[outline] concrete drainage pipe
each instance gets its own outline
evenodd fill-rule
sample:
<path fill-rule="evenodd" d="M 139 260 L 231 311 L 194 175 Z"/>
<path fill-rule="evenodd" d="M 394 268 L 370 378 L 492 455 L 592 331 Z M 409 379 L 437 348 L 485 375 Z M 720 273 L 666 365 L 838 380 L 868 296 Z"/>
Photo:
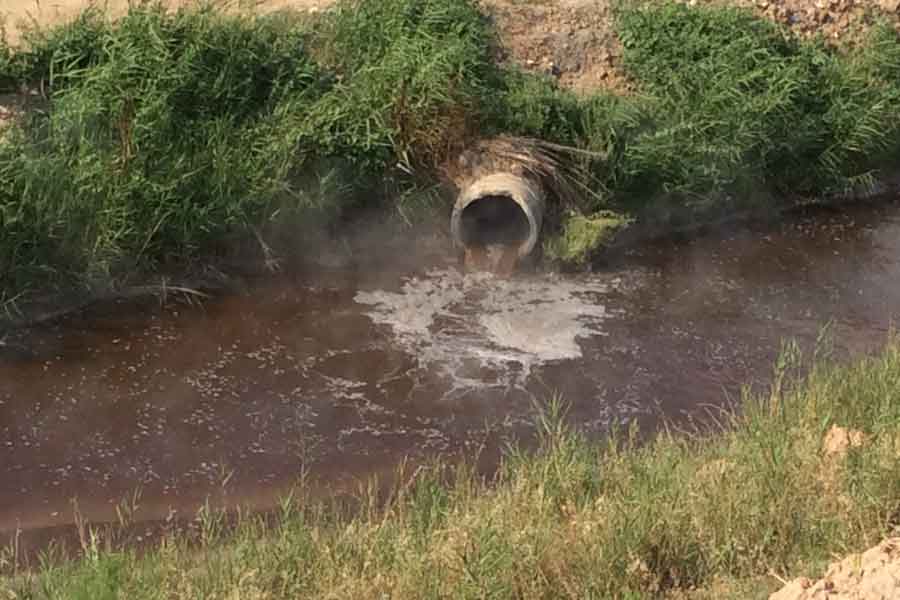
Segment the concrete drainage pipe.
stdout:
<path fill-rule="evenodd" d="M 516 257 L 520 259 L 530 254 L 538 243 L 545 206 L 545 196 L 539 185 L 527 179 L 508 173 L 496 173 L 477 180 L 458 196 L 451 218 L 451 231 L 455 244 L 464 249 L 481 249 L 499 246 L 516 249 Z"/>

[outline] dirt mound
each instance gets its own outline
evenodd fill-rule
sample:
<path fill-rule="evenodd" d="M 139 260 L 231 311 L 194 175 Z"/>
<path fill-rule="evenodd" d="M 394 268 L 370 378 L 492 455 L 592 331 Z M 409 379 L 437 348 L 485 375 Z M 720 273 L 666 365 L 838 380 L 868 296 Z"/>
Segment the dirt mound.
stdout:
<path fill-rule="evenodd" d="M 770 596 L 770 600 L 889 600 L 900 599 L 900 537 L 889 539 L 861 554 L 854 554 L 837 563 L 831 565 L 823 578 L 815 582 L 805 578 L 795 579 Z"/>
<path fill-rule="evenodd" d="M 703 3 L 738 6 L 750 8 L 760 15 L 784 24 L 800 35 L 809 37 L 820 34 L 833 41 L 854 37 L 869 27 L 879 18 L 885 18 L 897 25 L 900 11 L 900 0 L 699 0 Z M 684 0 L 692 5 L 698 4 L 698 0 Z"/>
<path fill-rule="evenodd" d="M 611 4 L 608 0 L 562 0 L 538 3 L 524 3 L 519 0 L 482 0 L 481 6 L 495 21 L 505 53 L 501 58 L 515 63 L 530 71 L 548 74 L 558 78 L 562 85 L 582 92 L 602 87 L 617 89 L 627 88 L 627 83 L 617 66 L 621 52 L 621 46 L 614 32 Z"/>

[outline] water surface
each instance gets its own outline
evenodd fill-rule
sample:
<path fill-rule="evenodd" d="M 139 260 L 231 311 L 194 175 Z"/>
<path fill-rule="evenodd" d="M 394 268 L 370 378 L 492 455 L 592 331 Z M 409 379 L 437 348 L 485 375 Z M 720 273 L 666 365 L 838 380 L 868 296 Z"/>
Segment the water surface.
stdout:
<path fill-rule="evenodd" d="M 0 531 L 37 530 L 73 522 L 72 499 L 89 520 L 113 520 L 117 503 L 140 488 L 139 519 L 191 514 L 207 498 L 226 504 L 266 508 L 304 473 L 322 491 L 345 489 L 373 474 L 390 472 L 404 456 L 415 462 L 434 456 L 491 456 L 510 440 L 528 433 L 538 404 L 559 393 L 571 404 L 571 420 L 591 435 L 603 435 L 611 425 L 635 422 L 648 429 L 665 417 L 696 417 L 737 397 L 741 384 L 765 384 L 782 338 L 794 337 L 809 349 L 828 321 L 839 352 L 848 356 L 881 346 L 900 307 L 900 208 L 891 204 L 793 216 L 779 224 L 746 225 L 688 239 L 659 241 L 624 253 L 589 275 L 522 274 L 511 279 L 462 274 L 451 257 L 418 257 L 414 246 L 378 262 L 360 251 L 352 262 L 316 268 L 254 286 L 250 291 L 192 307 L 100 309 L 8 339 L 29 351 L 2 353 L 0 368 Z"/>

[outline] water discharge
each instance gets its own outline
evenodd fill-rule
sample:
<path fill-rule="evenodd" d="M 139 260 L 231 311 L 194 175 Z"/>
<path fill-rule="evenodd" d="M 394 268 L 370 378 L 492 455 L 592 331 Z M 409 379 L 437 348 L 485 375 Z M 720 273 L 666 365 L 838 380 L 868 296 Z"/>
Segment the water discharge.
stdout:
<path fill-rule="evenodd" d="M 463 275 L 457 270 L 441 270 L 407 281 L 400 292 L 359 292 L 355 297 L 356 302 L 373 307 L 367 313 L 374 322 L 390 327 L 398 343 L 404 351 L 417 357 L 421 366 L 440 372 L 447 382 L 449 395 L 492 387 L 524 390 L 535 367 L 547 362 L 578 359 L 583 354 L 578 340 L 602 334 L 601 322 L 607 315 L 602 298 L 608 287 L 597 279 L 569 280 L 553 277 L 502 279 L 488 273 Z M 499 378 L 481 377 L 482 373 L 500 374 Z"/>
<path fill-rule="evenodd" d="M 735 400 L 742 384 L 765 385 L 782 339 L 791 336 L 810 349 L 827 322 L 842 357 L 879 347 L 900 310 L 900 207 L 888 204 L 794 216 L 777 225 L 750 224 L 688 239 L 663 240 L 623 253 L 594 274 L 497 276 L 459 271 L 452 256 L 422 257 L 422 247 L 411 245 L 388 256 L 379 255 L 382 239 L 358 250 L 350 262 L 333 262 L 256 285 L 249 291 L 195 306 L 102 306 L 51 325 L 13 334 L 0 341 L 0 531 L 10 534 L 22 527 L 21 544 L 36 547 L 74 520 L 72 499 L 91 521 L 115 520 L 117 504 L 140 488 L 139 521 L 190 515 L 208 498 L 213 504 L 267 508 L 305 472 L 310 488 L 327 494 L 357 486 L 359 479 L 391 472 L 401 459 L 476 457 L 487 470 L 508 441 L 529 438 L 537 404 L 559 392 L 570 404 L 571 421 L 589 436 L 602 436 L 615 423 L 635 423 L 649 431 L 664 417 L 688 420 Z"/>
<path fill-rule="evenodd" d="M 466 272 L 488 273 L 504 277 L 508 277 L 513 274 L 519 261 L 518 248 L 512 245 L 500 244 L 495 244 L 484 246 L 469 246 L 465 248 L 463 262 Z"/>

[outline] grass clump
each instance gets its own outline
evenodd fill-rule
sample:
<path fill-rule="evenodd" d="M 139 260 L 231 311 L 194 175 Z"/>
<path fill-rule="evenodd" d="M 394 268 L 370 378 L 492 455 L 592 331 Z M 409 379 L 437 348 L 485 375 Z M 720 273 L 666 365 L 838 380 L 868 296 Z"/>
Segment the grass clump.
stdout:
<path fill-rule="evenodd" d="M 778 26 L 737 8 L 688 7 L 678 2 L 622 2 L 616 12 L 616 28 L 624 47 L 623 64 L 635 91 L 625 97 L 602 91 L 581 97 L 561 88 L 552 80 L 495 64 L 495 30 L 471 0 L 345 0 L 316 17 L 226 15 L 209 6 L 170 12 L 149 1 L 137 3 L 115 24 L 93 9 L 65 27 L 30 33 L 24 49 L 0 43 L 0 90 L 40 83 L 49 100 L 22 125 L 6 132 L 0 150 L 0 288 L 10 295 L 52 283 L 106 283 L 171 264 L 214 255 L 236 239 L 257 237 L 268 228 L 324 227 L 363 204 L 389 207 L 434 184 L 446 163 L 475 141 L 500 136 L 534 138 L 574 147 L 572 172 L 589 173 L 593 188 L 578 205 L 580 224 L 604 209 L 647 221 L 717 216 L 737 209 L 781 206 L 797 198 L 872 188 L 878 174 L 900 156 L 900 39 L 889 27 L 876 27 L 865 44 L 837 51 L 819 41 L 802 41 Z M 335 198 L 322 197 L 320 179 L 348 178 Z M 580 261 L 589 255 L 587 245 L 570 256 Z"/>
<path fill-rule="evenodd" d="M 52 89 L 50 110 L 33 115 L 29 124 L 0 149 L 0 217 L 5 234 L 0 249 L 0 268 L 5 280 L 23 284 L 45 269 L 108 278 L 126 266 L 186 258 L 238 227 L 264 219 L 267 207 L 291 195 L 286 176 L 302 158 L 294 144 L 282 139 L 280 106 L 300 111 L 317 97 L 321 81 L 317 66 L 308 57 L 302 37 L 263 20 L 243 21 L 207 10 L 166 13 L 159 5 L 134 9 L 113 27 L 97 13 L 87 13 L 66 30 L 57 31 L 31 52 Z"/>
<path fill-rule="evenodd" d="M 477 123 L 477 98 L 493 70 L 488 58 L 489 32 L 476 8 L 464 0 L 366 2 L 347 2 L 317 21 L 223 14 L 211 6 L 167 12 L 162 5 L 146 2 L 135 5 L 122 20 L 110 25 L 97 11 L 88 11 L 70 25 L 43 34 L 34 32 L 28 49 L 2 55 L 18 65 L 18 75 L 10 68 L 8 78 L 45 81 L 49 94 L 49 109 L 37 112 L 0 147 L 0 277 L 6 290 L 19 291 L 31 284 L 58 281 L 104 281 L 171 262 L 184 262 L 218 247 L 232 236 L 262 230 L 274 220 L 328 222 L 363 195 L 346 193 L 325 202 L 311 201 L 320 183 L 309 175 L 327 165 L 339 165 L 342 173 L 355 170 L 351 181 L 390 174 L 399 162 L 405 169 L 432 168 Z"/>
<path fill-rule="evenodd" d="M 363 1 L 341 3 L 315 26 L 316 54 L 337 81 L 306 117 L 310 139 L 325 153 L 353 157 L 372 168 L 382 171 L 393 166 L 399 160 L 407 168 L 437 165 L 462 146 L 480 126 L 483 100 L 490 92 L 497 71 L 490 59 L 492 32 L 474 4 L 463 1 L 427 0 L 421 3 L 407 0 Z"/>
<path fill-rule="evenodd" d="M 544 255 L 554 261 L 560 263 L 574 265 L 583 265 L 588 261 L 593 252 L 609 243 L 616 232 L 629 225 L 629 220 L 621 214 L 610 212 L 601 212 L 587 216 L 571 213 L 563 219 L 561 231 L 555 235 L 548 238 L 544 244 Z"/>
<path fill-rule="evenodd" d="M 641 445 L 628 435 L 614 435 L 607 443 L 590 442 L 567 427 L 556 403 L 539 418 L 540 446 L 536 453 L 511 451 L 494 482 L 484 482 L 462 466 L 448 481 L 440 468 L 420 470 L 397 487 L 386 505 L 371 494 L 361 496 L 354 511 L 286 500 L 275 524 L 248 518 L 233 536 L 221 537 L 215 516 L 205 512 L 201 548 L 190 547 L 175 537 L 140 557 L 131 551 L 107 552 L 91 547 L 79 562 L 47 565 L 40 571 L 3 583 L 18 598 L 75 598 L 102 592 L 110 597 L 155 598 L 258 597 L 526 598 L 646 597 L 714 589 L 713 597 L 740 596 L 750 587 L 761 598 L 779 584 L 771 575 L 817 574 L 833 555 L 874 545 L 895 528 L 900 501 L 900 346 L 895 340 L 881 354 L 841 368 L 820 360 L 805 376 L 796 375 L 803 363 L 794 347 L 786 348 L 769 394 L 745 397 L 740 413 L 722 413 L 721 430 L 706 436 L 664 433 Z M 823 450 L 823 440 L 834 425 L 863 432 L 865 443 L 833 455 Z"/>
<path fill-rule="evenodd" d="M 749 10 L 724 7 L 688 7 L 678 2 L 635 3 L 617 13 L 617 26 L 624 48 L 624 66 L 642 91 L 654 97 L 655 124 L 630 140 L 623 165 L 634 181 L 634 190 L 652 198 L 662 192 L 676 201 L 705 208 L 718 203 L 728 207 L 739 201 L 773 202 L 773 197 L 823 194 L 871 182 L 875 169 L 896 156 L 900 147 L 900 81 L 895 77 L 900 64 L 900 43 L 895 32 L 877 27 L 865 45 L 837 53 L 819 40 L 801 41 L 774 23 L 754 16 Z"/>

